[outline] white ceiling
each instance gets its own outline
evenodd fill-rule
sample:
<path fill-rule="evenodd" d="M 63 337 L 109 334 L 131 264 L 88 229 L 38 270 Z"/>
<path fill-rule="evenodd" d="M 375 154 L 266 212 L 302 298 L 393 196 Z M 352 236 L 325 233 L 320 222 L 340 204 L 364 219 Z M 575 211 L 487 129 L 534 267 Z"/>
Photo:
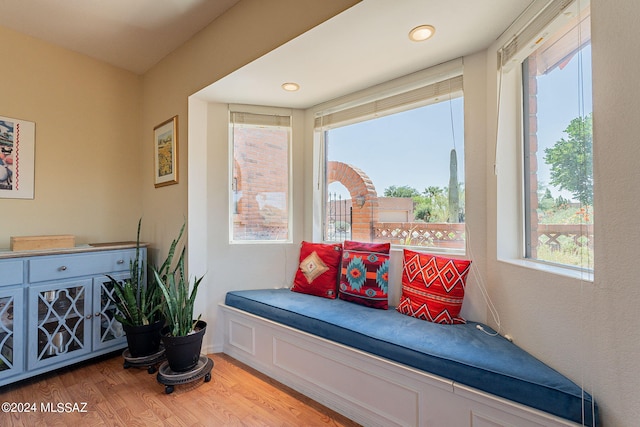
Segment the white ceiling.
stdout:
<path fill-rule="evenodd" d="M 0 25 L 106 62 L 137 73 L 142 74 L 240 0 L 10 0 L 0 0 Z"/>
<path fill-rule="evenodd" d="M 202 90 L 197 95 L 209 101 L 295 108 L 305 108 L 466 55 L 480 51 L 493 43 L 530 4 L 531 0 L 364 0 L 349 9 Z M 409 40 L 408 34 L 411 29 L 422 24 L 430 24 L 436 28 L 435 36 L 426 41 L 417 43 Z M 302 88 L 297 92 L 291 93 L 281 89 L 281 84 L 288 81 L 298 82 Z"/>
<path fill-rule="evenodd" d="M 364 0 L 348 10 L 220 80 L 199 94 L 211 101 L 304 108 L 486 48 L 527 8 L 531 0 Z M 0 0 L 0 25 L 7 27 L 141 74 L 147 70 L 235 4 L 237 0 Z M 427 41 L 418 43 L 409 41 L 407 35 L 410 29 L 421 24 L 430 24 L 436 27 L 435 37 Z M 285 93 L 279 86 L 286 81 L 296 81 L 302 86 L 296 93 Z"/>

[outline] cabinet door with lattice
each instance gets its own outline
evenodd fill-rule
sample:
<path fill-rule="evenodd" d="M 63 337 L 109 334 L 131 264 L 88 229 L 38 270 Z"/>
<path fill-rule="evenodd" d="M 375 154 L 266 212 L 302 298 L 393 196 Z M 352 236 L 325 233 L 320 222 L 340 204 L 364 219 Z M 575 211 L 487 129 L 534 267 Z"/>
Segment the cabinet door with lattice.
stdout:
<path fill-rule="evenodd" d="M 32 369 L 37 367 L 46 366 L 90 352 L 91 348 L 90 323 L 92 318 L 91 305 L 91 297 L 92 283 L 91 278 L 73 281 L 49 283 L 30 287 L 28 295 L 29 314 L 30 320 L 28 324 L 28 368 Z"/>
<path fill-rule="evenodd" d="M 97 277 L 93 279 L 93 314 L 92 337 L 94 351 L 126 343 L 126 337 L 121 323 L 114 318 L 118 311 L 115 304 L 112 299 L 113 297 L 113 286 L 110 278 L 105 275 Z M 118 281 L 124 280 L 130 277 L 130 273 L 117 273 L 109 276 Z"/>
<path fill-rule="evenodd" d="M 24 346 L 23 315 L 23 288 L 4 289 L 0 288 L 0 379 L 21 373 L 24 369 L 24 355 L 23 350 Z"/>

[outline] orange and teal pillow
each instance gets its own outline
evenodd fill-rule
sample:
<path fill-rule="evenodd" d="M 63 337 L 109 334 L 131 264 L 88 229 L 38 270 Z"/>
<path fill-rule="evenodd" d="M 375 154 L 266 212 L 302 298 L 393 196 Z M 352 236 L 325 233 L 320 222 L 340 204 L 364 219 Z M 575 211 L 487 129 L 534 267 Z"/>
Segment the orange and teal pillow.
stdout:
<path fill-rule="evenodd" d="M 339 298 L 351 302 L 378 309 L 388 309 L 388 280 L 390 243 L 368 243 L 349 241 L 345 241 L 343 245 L 342 264 L 339 288 Z"/>
<path fill-rule="evenodd" d="M 466 280 L 471 264 L 470 260 L 455 259 L 427 254 L 405 249 L 403 258 L 402 293 L 397 309 L 400 313 L 435 323 L 448 324 L 467 323 L 459 315 L 463 302 Z"/>
<path fill-rule="evenodd" d="M 312 243 L 303 241 L 301 245 L 299 260 L 299 266 L 295 276 L 293 285 L 291 290 L 297 292 L 333 299 L 337 298 L 337 288 L 341 262 L 342 248 L 342 244 L 332 244 Z"/>

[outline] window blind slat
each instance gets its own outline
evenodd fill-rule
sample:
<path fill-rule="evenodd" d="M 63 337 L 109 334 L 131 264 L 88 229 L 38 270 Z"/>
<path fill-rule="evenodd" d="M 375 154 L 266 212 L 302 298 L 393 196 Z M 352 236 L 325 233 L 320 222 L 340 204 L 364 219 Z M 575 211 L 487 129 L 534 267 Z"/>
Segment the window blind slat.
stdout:
<path fill-rule="evenodd" d="M 435 101 L 444 96 L 455 98 L 462 95 L 463 85 L 463 76 L 459 75 L 448 79 L 401 93 L 326 114 L 319 114 L 315 119 L 314 125 L 316 129 L 322 129 L 331 127 L 358 119 L 361 120 L 364 118 L 385 115 L 411 105 L 424 104 Z"/>
<path fill-rule="evenodd" d="M 289 127 L 291 123 L 291 116 L 284 116 L 265 114 L 259 114 L 244 112 L 231 112 L 230 115 L 231 123 L 236 124 L 240 124 L 262 126 Z"/>
<path fill-rule="evenodd" d="M 553 20 L 563 12 L 566 8 L 572 4 L 575 0 L 552 0 L 548 5 L 507 43 L 498 51 L 498 68 L 504 67 L 509 61 L 532 42 L 536 42 L 536 38 L 551 24 Z"/>
<path fill-rule="evenodd" d="M 590 8 L 588 5 L 578 16 L 568 22 L 557 34 L 545 41 L 543 45 L 537 50 L 537 71 L 539 75 L 546 74 L 558 67 L 562 67 L 585 46 L 590 44 L 591 38 L 590 13 Z"/>

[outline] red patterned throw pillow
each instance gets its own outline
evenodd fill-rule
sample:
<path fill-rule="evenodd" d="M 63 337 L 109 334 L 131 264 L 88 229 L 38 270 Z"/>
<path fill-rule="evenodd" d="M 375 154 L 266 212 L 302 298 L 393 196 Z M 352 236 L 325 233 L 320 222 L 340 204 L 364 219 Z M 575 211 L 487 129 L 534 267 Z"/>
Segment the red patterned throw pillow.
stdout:
<path fill-rule="evenodd" d="M 311 243 L 303 241 L 301 245 L 299 261 L 299 267 L 296 273 L 291 290 L 297 292 L 333 299 L 337 297 L 337 289 L 342 251 L 342 246 L 339 244 L 329 244 Z"/>
<path fill-rule="evenodd" d="M 365 243 L 349 241 L 345 241 L 343 245 L 342 266 L 339 291 L 339 298 L 348 301 L 374 308 L 388 309 L 388 280 L 390 243 Z"/>
<path fill-rule="evenodd" d="M 402 280 L 402 294 L 397 310 L 401 313 L 431 322 L 445 324 L 466 323 L 459 315 L 463 302 L 466 278 L 470 269 L 471 261 L 441 257 L 405 249 L 404 254 Z"/>

